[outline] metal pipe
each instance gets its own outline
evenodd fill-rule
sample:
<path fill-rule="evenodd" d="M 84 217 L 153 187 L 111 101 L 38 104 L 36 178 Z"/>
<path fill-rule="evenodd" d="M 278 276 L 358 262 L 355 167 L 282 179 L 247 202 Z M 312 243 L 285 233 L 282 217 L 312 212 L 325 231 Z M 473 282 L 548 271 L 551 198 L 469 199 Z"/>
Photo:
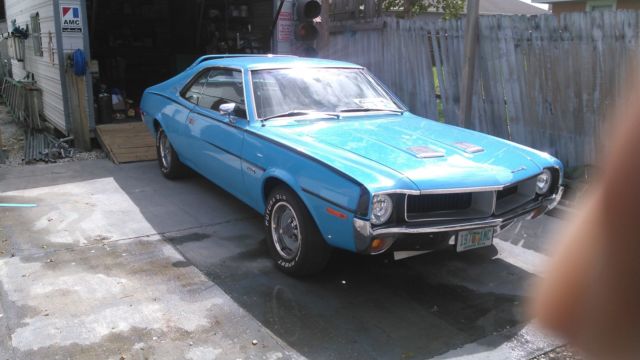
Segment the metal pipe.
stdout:
<path fill-rule="evenodd" d="M 39 133 L 36 133 L 36 140 L 37 138 L 36 145 L 37 143 L 36 150 L 36 159 L 38 162 L 41 158 L 40 152 L 41 146 L 41 137 Z"/>
<path fill-rule="evenodd" d="M 33 160 L 37 162 L 38 160 L 39 139 L 38 135 L 34 130 L 34 145 L 35 143 L 34 149 Z"/>
<path fill-rule="evenodd" d="M 35 143 L 32 130 L 29 130 L 30 144 L 29 151 L 29 162 L 32 162 L 33 160 L 33 155 L 35 144 Z"/>
<path fill-rule="evenodd" d="M 28 139 L 27 132 L 25 132 L 25 140 L 23 145 L 24 147 L 24 153 L 23 160 L 26 164 L 28 156 Z"/>
<path fill-rule="evenodd" d="M 29 150 L 27 160 L 28 163 L 32 162 L 33 158 L 33 152 L 34 142 L 33 135 L 31 130 L 28 130 L 29 146 Z"/>
<path fill-rule="evenodd" d="M 40 133 L 39 136 L 39 145 L 38 158 L 39 160 L 43 160 L 44 158 L 43 154 L 44 150 L 44 137 L 42 133 Z"/>

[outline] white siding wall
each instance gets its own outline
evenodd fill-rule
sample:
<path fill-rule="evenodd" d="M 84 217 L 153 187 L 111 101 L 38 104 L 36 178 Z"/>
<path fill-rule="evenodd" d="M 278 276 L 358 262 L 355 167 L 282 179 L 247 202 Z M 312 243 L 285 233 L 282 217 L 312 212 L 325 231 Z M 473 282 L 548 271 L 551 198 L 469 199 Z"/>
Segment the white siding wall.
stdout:
<path fill-rule="evenodd" d="M 56 41 L 53 0 L 5 0 L 7 22 L 11 28 L 11 21 L 15 18 L 19 27 L 30 26 L 30 15 L 39 12 L 42 34 L 42 44 L 44 57 L 34 56 L 33 42 L 31 38 L 25 40 L 25 59 L 24 63 L 12 60 L 13 79 L 21 80 L 29 73 L 33 73 L 38 86 L 42 89 L 44 117 L 62 131 L 66 133 L 63 100 L 63 92 L 61 82 Z M 51 45 L 49 41 L 49 31 L 52 35 Z M 53 50 L 53 56 L 50 55 Z"/>

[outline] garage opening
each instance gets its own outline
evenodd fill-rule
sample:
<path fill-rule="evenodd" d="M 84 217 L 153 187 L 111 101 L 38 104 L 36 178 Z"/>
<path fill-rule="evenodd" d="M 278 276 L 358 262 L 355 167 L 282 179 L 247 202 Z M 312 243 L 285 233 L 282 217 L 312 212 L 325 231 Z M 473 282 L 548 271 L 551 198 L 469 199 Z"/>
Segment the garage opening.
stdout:
<path fill-rule="evenodd" d="M 270 31 L 274 10 L 273 0 L 87 0 L 87 6 L 93 77 L 97 124 L 132 121 L 139 119 L 138 106 L 144 89 L 167 79 L 182 71 L 201 55 L 210 54 L 241 53 L 253 54 L 268 53 L 270 49 Z"/>
<path fill-rule="evenodd" d="M 87 0 L 88 31 L 92 62 L 90 67 L 92 75 L 96 125 L 96 137 L 110 158 L 116 163 L 151 160 L 156 158 L 155 142 L 141 121 L 139 105 L 144 89 L 173 77 L 185 69 L 199 57 L 208 54 L 258 54 L 270 52 L 270 33 L 274 11 L 273 0 Z"/>

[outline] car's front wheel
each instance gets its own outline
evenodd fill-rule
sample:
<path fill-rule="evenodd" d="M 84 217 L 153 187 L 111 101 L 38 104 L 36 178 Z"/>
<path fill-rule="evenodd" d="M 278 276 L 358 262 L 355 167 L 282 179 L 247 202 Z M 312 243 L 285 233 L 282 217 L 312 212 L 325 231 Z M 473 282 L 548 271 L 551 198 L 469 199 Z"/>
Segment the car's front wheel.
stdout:
<path fill-rule="evenodd" d="M 162 173 L 167 179 L 175 179 L 184 175 L 186 170 L 184 165 L 180 161 L 167 136 L 163 128 L 159 128 L 157 132 L 156 141 L 156 148 L 159 165 Z"/>
<path fill-rule="evenodd" d="M 268 248 L 278 268 L 285 273 L 296 276 L 310 275 L 319 272 L 325 268 L 330 255 L 330 247 L 324 240 L 310 214 L 302 202 L 295 193 L 288 188 L 280 185 L 272 191 L 268 198 L 265 214 L 265 228 L 267 236 Z"/>

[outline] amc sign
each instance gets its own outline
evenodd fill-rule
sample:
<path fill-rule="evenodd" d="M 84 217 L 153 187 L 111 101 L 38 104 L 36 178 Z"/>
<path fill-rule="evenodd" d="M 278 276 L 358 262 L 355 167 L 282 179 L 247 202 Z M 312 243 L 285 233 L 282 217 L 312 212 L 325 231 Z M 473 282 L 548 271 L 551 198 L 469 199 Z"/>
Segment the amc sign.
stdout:
<path fill-rule="evenodd" d="M 76 6 L 68 6 L 64 5 L 61 6 L 62 24 L 62 32 L 82 32 L 82 23 L 80 13 L 80 7 Z"/>

